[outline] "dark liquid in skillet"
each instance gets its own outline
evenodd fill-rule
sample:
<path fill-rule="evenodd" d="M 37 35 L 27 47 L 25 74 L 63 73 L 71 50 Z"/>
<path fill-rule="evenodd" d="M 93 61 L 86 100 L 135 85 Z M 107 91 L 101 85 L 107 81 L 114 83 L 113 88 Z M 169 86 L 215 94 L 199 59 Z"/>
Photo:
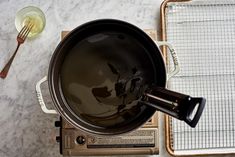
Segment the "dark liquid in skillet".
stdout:
<path fill-rule="evenodd" d="M 134 120 L 136 118 L 145 110 L 145 106 L 138 103 L 138 101 L 146 88 L 147 88 L 146 84 L 153 82 L 153 66 L 144 48 L 138 41 L 131 37 L 131 36 L 116 32 L 102 32 L 87 38 L 77 43 L 65 58 L 61 71 L 61 79 L 62 91 L 69 106 L 74 113 L 85 121 L 97 126 L 106 127 L 110 127 L 127 124 Z"/>

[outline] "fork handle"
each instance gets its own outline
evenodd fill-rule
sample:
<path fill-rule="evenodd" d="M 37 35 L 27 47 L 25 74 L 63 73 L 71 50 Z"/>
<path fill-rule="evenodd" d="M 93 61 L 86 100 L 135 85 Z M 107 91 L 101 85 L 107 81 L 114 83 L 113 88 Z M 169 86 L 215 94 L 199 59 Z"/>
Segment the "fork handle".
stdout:
<path fill-rule="evenodd" d="M 17 47 L 15 51 L 9 60 L 4 67 L 0 73 L 0 77 L 3 79 L 6 78 L 7 75 L 12 63 L 14 59 L 21 44 L 18 42 Z"/>

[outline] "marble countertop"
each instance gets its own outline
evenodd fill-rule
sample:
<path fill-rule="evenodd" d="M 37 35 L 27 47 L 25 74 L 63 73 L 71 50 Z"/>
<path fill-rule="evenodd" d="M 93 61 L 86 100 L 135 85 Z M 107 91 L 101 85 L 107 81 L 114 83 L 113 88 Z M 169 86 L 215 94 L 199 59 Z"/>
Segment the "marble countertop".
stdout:
<path fill-rule="evenodd" d="M 91 21 L 96 19 L 109 18 L 124 20 L 137 26 L 142 29 L 154 29 L 159 30 L 159 14 L 160 5 L 163 0 L 49 0 L 0 0 L 0 7 L 0 70 L 10 57 L 15 49 L 17 44 L 16 40 L 17 32 L 14 23 L 16 12 L 22 8 L 31 5 L 41 8 L 45 14 L 46 18 L 46 26 L 43 32 L 37 38 L 27 40 L 25 44 L 21 46 L 6 79 L 0 79 L 0 139 L 0 157 L 62 157 L 59 152 L 59 145 L 54 138 L 59 134 L 59 129 L 54 127 L 54 122 L 59 119 L 59 115 L 48 115 L 42 112 L 36 97 L 35 86 L 37 82 L 47 74 L 50 58 L 59 42 L 61 37 L 61 31 L 66 30 L 71 30 L 80 25 L 86 22 Z M 165 151 L 163 133 L 163 122 L 161 116 L 160 123 L 160 155 L 154 155 L 152 156 L 170 157 Z M 139 157 L 150 157 L 141 155 Z"/>
<path fill-rule="evenodd" d="M 143 29 L 157 29 L 157 24 L 159 20 L 159 8 L 162 0 L 74 0 L 53 0 L 49 1 L 45 0 L 2 0 L 0 3 L 0 20 L 0 68 L 4 65 L 13 52 L 16 46 L 16 38 L 17 32 L 14 23 L 15 15 L 17 11 L 26 6 L 32 5 L 41 8 L 45 14 L 46 18 L 46 27 L 39 37 L 31 40 L 27 40 L 25 44 L 21 46 L 9 72 L 8 77 L 4 80 L 0 79 L 0 139 L 0 157 L 60 157 L 59 150 L 59 146 L 55 141 L 55 137 L 58 133 L 58 129 L 54 128 L 54 121 L 59 119 L 57 115 L 48 115 L 42 112 L 36 98 L 35 87 L 37 81 L 47 74 L 50 58 L 53 52 L 60 40 L 60 34 L 62 30 L 71 30 L 79 25 L 92 20 L 103 18 L 112 18 L 124 20 L 133 24 Z"/>
<path fill-rule="evenodd" d="M 0 157 L 61 157 L 59 150 L 59 144 L 56 143 L 55 138 L 59 132 L 58 128 L 54 128 L 54 121 L 58 120 L 59 115 L 48 115 L 42 112 L 36 97 L 35 86 L 38 81 L 47 74 L 50 58 L 60 40 L 62 30 L 71 30 L 84 23 L 95 19 L 110 18 L 124 20 L 137 26 L 143 29 L 154 29 L 159 30 L 159 8 L 163 0 L 49 0 L 1 0 L 0 3 L 0 56 L 0 70 L 10 57 L 16 46 L 16 38 L 17 32 L 15 28 L 14 21 L 16 12 L 22 8 L 31 5 L 41 8 L 45 14 L 46 18 L 46 26 L 43 32 L 36 39 L 27 40 L 25 44 L 21 46 L 9 72 L 8 77 L 4 80 L 0 79 L 0 139 Z M 160 155 L 154 156 L 168 156 L 164 148 L 162 130 L 163 121 L 160 121 Z"/>

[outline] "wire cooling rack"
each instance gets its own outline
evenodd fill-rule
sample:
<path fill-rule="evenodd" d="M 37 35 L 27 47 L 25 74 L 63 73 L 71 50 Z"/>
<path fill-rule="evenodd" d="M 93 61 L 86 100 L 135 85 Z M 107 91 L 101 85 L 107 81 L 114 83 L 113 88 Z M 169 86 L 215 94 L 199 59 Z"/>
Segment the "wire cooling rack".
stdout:
<path fill-rule="evenodd" d="M 172 2 L 167 4 L 165 12 L 166 33 L 167 41 L 173 45 L 177 53 L 181 69 L 180 72 L 169 81 L 169 88 L 173 90 L 194 96 L 202 96 L 206 98 L 207 102 L 202 116 L 196 128 L 191 128 L 185 123 L 171 118 L 170 123 L 171 136 L 170 139 L 171 147 L 176 155 L 195 154 L 200 154 L 235 153 L 235 0 L 211 0 L 209 1 Z"/>

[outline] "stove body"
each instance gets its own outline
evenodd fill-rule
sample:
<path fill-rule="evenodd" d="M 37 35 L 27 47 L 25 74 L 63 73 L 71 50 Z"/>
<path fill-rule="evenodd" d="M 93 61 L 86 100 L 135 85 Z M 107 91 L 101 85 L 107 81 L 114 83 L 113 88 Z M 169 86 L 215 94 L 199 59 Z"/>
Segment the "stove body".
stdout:
<path fill-rule="evenodd" d="M 59 136 L 56 137 L 56 141 L 59 142 L 60 148 L 60 153 L 66 156 L 89 155 L 133 155 L 148 154 L 150 155 L 159 153 L 158 129 L 158 124 L 157 122 L 158 118 L 157 111 L 150 121 L 146 123 L 143 127 L 129 133 L 123 135 L 113 136 L 100 136 L 89 134 L 80 130 L 75 128 L 66 121 L 61 118 L 60 117 L 60 121 L 55 121 L 55 126 L 60 128 L 59 131 Z"/>

